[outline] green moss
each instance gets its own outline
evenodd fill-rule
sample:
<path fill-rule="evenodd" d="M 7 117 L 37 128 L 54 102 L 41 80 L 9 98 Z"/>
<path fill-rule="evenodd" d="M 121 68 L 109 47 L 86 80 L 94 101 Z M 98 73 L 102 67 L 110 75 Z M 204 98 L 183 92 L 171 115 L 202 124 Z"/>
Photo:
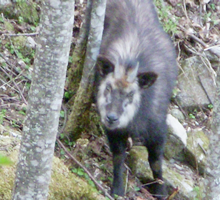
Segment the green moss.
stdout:
<path fill-rule="evenodd" d="M 12 32 L 14 31 L 14 26 L 8 21 L 4 21 L 5 29 L 9 31 L 13 31 Z"/>
<path fill-rule="evenodd" d="M 98 193 L 95 188 L 92 187 L 85 181 L 76 176 L 75 174 L 71 173 L 65 164 L 58 158 L 54 157 L 53 161 L 53 165 L 50 185 L 49 188 L 49 195 L 48 199 L 51 200 L 94 200 L 98 199 L 101 200 L 106 199 Z M 18 156 L 18 150 L 15 150 L 6 155 L 13 161 L 13 165 L 1 166 L 0 171 L 0 199 L 9 200 L 11 199 L 11 192 L 13 188 L 13 184 L 15 176 L 16 165 L 16 161 Z M 5 154 L 5 152 L 1 152 L 1 154 Z"/>
<path fill-rule="evenodd" d="M 96 193 L 94 188 L 93 188 L 84 181 L 76 176 L 76 175 L 70 172 L 69 170 L 60 159 L 55 157 L 53 160 L 53 170 L 52 177 L 50 185 L 49 198 L 47 199 L 51 200 L 58 199 L 56 200 L 62 199 L 87 200 L 100 199 L 105 198 Z"/>
<path fill-rule="evenodd" d="M 128 165 L 131 169 L 133 174 L 135 174 L 142 182 L 146 182 L 150 180 L 153 180 L 152 172 L 151 172 L 148 160 L 148 154 L 147 150 L 145 146 L 133 146 L 129 153 L 128 160 Z"/>
<path fill-rule="evenodd" d="M 12 38 L 13 42 L 15 47 L 19 48 L 20 47 L 24 47 L 26 43 L 26 37 L 22 36 L 20 36 Z"/>
<path fill-rule="evenodd" d="M 170 14 L 173 7 L 164 5 L 163 1 L 159 0 L 154 0 L 155 6 L 156 4 L 158 16 L 161 23 L 165 32 L 170 33 L 168 34 L 172 35 L 178 32 L 177 27 L 177 23 L 170 17 L 175 17 L 175 20 L 177 20 L 179 19 L 175 16 Z"/>
<path fill-rule="evenodd" d="M 185 156 L 187 160 L 194 168 L 198 169 L 199 173 L 203 176 L 205 172 L 205 168 L 207 160 L 204 150 L 205 151 L 207 152 L 209 147 L 209 140 L 208 138 L 203 131 L 199 130 L 194 130 L 194 131 L 189 133 L 188 135 L 187 144 L 187 149 L 185 152 Z"/>
<path fill-rule="evenodd" d="M 19 0 L 15 3 L 11 4 L 2 8 L 0 8 L 0 12 L 2 12 L 3 13 L 5 17 L 15 19 L 17 19 L 20 24 L 21 24 L 24 22 L 30 23 L 36 25 L 39 21 L 39 15 L 37 9 L 37 3 L 36 3 L 31 0 L 27 1 L 23 0 Z"/>

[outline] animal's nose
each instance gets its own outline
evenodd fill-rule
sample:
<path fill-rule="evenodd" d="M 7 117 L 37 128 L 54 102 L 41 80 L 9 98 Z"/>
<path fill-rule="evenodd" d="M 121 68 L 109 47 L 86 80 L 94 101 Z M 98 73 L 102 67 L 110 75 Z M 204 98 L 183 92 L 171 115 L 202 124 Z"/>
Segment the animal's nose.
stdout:
<path fill-rule="evenodd" d="M 109 113 L 107 116 L 107 120 L 109 123 L 113 123 L 117 121 L 118 119 L 118 117 L 116 113 Z"/>

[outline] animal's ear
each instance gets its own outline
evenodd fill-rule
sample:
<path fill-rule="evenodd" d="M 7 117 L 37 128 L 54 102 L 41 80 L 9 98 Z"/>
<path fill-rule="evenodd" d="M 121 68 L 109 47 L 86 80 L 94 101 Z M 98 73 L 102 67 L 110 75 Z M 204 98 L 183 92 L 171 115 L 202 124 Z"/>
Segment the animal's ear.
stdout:
<path fill-rule="evenodd" d="M 137 75 L 140 88 L 146 89 L 147 88 L 154 84 L 154 83 L 156 80 L 158 76 L 159 75 L 153 72 L 144 72 L 146 73 L 141 73 Z"/>
<path fill-rule="evenodd" d="M 114 71 L 114 66 L 112 62 L 107 58 L 103 55 L 99 55 L 97 58 L 97 62 L 96 66 L 99 73 L 102 77 L 106 76 L 109 73 Z"/>

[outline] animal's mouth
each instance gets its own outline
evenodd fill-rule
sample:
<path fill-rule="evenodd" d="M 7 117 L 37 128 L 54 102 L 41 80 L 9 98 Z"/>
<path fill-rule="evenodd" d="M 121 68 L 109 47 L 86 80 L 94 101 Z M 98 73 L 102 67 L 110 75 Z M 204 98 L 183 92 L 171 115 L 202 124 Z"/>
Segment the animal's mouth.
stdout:
<path fill-rule="evenodd" d="M 110 121 L 107 119 L 105 119 L 103 125 L 104 123 L 105 127 L 111 130 L 116 129 L 117 128 L 119 124 L 119 120 L 115 121 Z"/>

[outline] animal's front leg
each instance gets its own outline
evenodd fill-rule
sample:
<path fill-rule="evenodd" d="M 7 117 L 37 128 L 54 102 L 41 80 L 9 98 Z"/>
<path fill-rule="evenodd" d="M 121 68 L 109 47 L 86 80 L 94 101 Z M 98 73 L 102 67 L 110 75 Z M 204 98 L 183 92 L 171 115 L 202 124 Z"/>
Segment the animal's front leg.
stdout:
<path fill-rule="evenodd" d="M 124 196 L 124 189 L 123 176 L 123 172 L 125 156 L 125 152 L 121 152 L 120 154 L 115 154 L 115 156 L 113 152 L 113 175 L 114 175 L 113 179 L 113 183 L 111 193 L 113 195 L 115 194 L 120 196 Z"/>
<path fill-rule="evenodd" d="M 113 156 L 113 183 L 111 191 L 111 195 L 114 196 L 114 194 L 121 196 L 124 196 L 124 189 L 123 174 L 125 157 L 126 143 L 126 138 L 114 136 L 112 135 L 110 136 L 108 136 L 110 146 Z"/>

